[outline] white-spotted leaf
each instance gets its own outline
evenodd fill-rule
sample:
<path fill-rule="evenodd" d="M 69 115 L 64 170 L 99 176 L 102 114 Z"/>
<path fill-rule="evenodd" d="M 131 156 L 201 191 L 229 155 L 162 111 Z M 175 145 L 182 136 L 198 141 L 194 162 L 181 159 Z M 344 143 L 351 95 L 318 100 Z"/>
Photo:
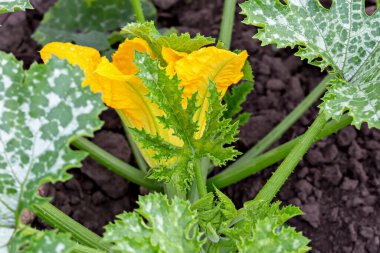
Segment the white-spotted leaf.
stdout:
<path fill-rule="evenodd" d="M 45 253 L 49 252 L 60 253 L 69 253 L 73 250 L 77 243 L 71 240 L 70 236 L 68 234 L 58 233 L 55 231 L 40 231 L 33 229 L 29 227 L 26 227 L 17 231 L 13 237 L 11 242 L 8 248 L 8 253 L 33 253 L 40 252 Z M 0 249 L 0 252 L 3 252 L 2 249 Z"/>
<path fill-rule="evenodd" d="M 156 193 L 140 197 L 139 202 L 139 208 L 132 213 L 124 213 L 118 216 L 114 224 L 107 225 L 104 237 L 104 242 L 113 243 L 114 252 L 132 253 L 169 252 L 183 253 L 192 252 L 201 252 L 204 241 L 200 239 L 201 234 L 199 230 L 196 213 L 190 209 L 191 205 L 189 201 L 182 200 L 176 197 L 169 202 L 166 196 Z"/>
<path fill-rule="evenodd" d="M 13 55 L 0 52 L 0 247 L 6 247 L 16 228 L 22 227 L 21 212 L 25 209 L 33 209 L 33 205 L 48 201 L 36 195 L 40 185 L 47 182 L 54 182 L 67 180 L 71 177 L 66 173 L 67 169 L 80 166 L 80 161 L 87 155 L 83 152 L 70 150 L 68 141 L 75 136 L 91 136 L 93 132 L 101 127 L 102 123 L 97 116 L 104 108 L 99 95 L 95 95 L 88 89 L 81 86 L 83 75 L 79 68 L 71 66 L 66 62 L 54 58 L 45 65 L 33 64 L 29 70 L 23 71 L 22 63 L 17 61 Z"/>
<path fill-rule="evenodd" d="M 45 15 L 39 27 L 33 35 L 34 39 L 43 45 L 53 41 L 68 42 L 74 42 L 80 45 L 93 47 L 101 51 L 110 49 L 111 45 L 108 39 L 112 31 L 118 30 L 128 22 L 134 22 L 135 18 L 132 6 L 130 0 L 92 0 L 88 1 L 82 0 L 59 0 Z M 142 0 L 142 5 L 145 16 L 148 20 L 155 19 L 156 11 L 150 0 Z"/>
<path fill-rule="evenodd" d="M 330 9 L 325 9 L 318 0 L 288 0 L 285 5 L 276 0 L 249 0 L 241 5 L 243 14 L 247 16 L 243 22 L 260 27 L 255 37 L 263 42 L 263 45 L 274 44 L 281 48 L 286 47 L 298 47 L 297 55 L 311 63 L 324 69 L 330 65 L 337 76 L 331 81 L 329 90 L 324 98 L 324 102 L 321 107 L 329 116 L 338 119 L 343 112 L 348 111 L 353 118 L 353 124 L 358 127 L 365 121 L 371 127 L 380 128 L 380 105 L 379 101 L 380 93 L 380 10 L 370 16 L 365 13 L 365 2 L 361 0 L 334 0 Z"/>

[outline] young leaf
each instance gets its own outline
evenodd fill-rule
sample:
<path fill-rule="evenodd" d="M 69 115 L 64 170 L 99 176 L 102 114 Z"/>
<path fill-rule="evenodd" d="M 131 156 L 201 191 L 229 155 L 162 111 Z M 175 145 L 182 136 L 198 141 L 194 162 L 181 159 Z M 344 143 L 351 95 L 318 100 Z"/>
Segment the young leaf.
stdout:
<path fill-rule="evenodd" d="M 197 214 L 190 209 L 191 205 L 189 201 L 182 200 L 176 197 L 169 202 L 166 196 L 156 193 L 140 197 L 139 202 L 139 208 L 132 213 L 124 213 L 118 216 L 116 222 L 105 227 L 104 241 L 113 244 L 113 250 L 116 252 L 136 252 L 140 253 L 151 252 L 176 252 L 180 253 L 195 252 L 201 252 L 204 241 L 200 239 L 201 235 L 198 227 Z"/>
<path fill-rule="evenodd" d="M 263 45 L 274 43 L 280 48 L 287 47 L 299 47 L 296 55 L 308 60 L 309 63 L 324 69 L 329 65 L 338 76 L 332 81 L 328 92 L 324 98 L 324 102 L 321 107 L 330 117 L 337 119 L 347 110 L 353 118 L 353 124 L 359 128 L 362 122 L 367 122 L 370 127 L 380 128 L 380 106 L 379 102 L 380 92 L 380 12 L 376 11 L 373 15 L 368 16 L 365 11 L 365 3 L 361 0 L 348 0 L 334 1 L 330 9 L 326 9 L 316 0 L 289 0 L 283 5 L 280 1 L 264 0 L 249 0 L 241 5 L 243 12 L 246 16 L 245 23 L 261 27 L 255 37 L 263 42 Z"/>
<path fill-rule="evenodd" d="M 108 50 L 111 46 L 107 37 L 111 36 L 111 32 L 123 26 L 128 22 L 134 22 L 135 20 L 133 9 L 131 5 L 131 1 L 119 0 L 109 0 L 105 2 L 101 0 L 82 1 L 72 0 L 59 0 L 45 15 L 39 27 L 33 35 L 33 38 L 42 45 L 55 41 L 66 42 L 74 42 L 77 44 L 96 48 L 100 51 Z M 143 10 L 147 19 L 155 19 L 156 11 L 150 0 L 142 0 Z"/>
<path fill-rule="evenodd" d="M 212 44 L 216 41 L 212 37 L 205 37 L 198 34 L 192 39 L 188 33 L 186 33 L 179 35 L 173 33 L 168 35 L 161 35 L 159 31 L 155 27 L 153 20 L 152 22 L 136 23 L 130 23 L 125 26 L 122 30 L 123 33 L 136 37 L 143 39 L 148 42 L 150 47 L 157 57 L 161 60 L 162 64 L 166 63 L 162 58 L 161 54 L 163 47 L 168 47 L 176 51 L 189 53 L 194 51 L 204 46 Z"/>
<path fill-rule="evenodd" d="M 165 141 L 158 136 L 154 136 L 148 137 L 146 131 L 135 129 L 131 131 L 136 139 L 140 141 L 142 145 L 154 151 L 156 160 L 161 161 L 169 161 L 156 168 L 152 168 L 150 172 L 150 177 L 158 180 L 162 180 L 166 182 L 173 182 L 180 190 L 184 191 L 189 188 L 192 179 L 194 175 L 193 168 L 193 161 L 206 157 L 212 159 L 214 163 L 220 165 L 235 158 L 239 153 L 232 147 L 224 147 L 235 141 L 234 137 L 237 133 L 238 123 L 231 123 L 231 119 L 224 119 L 223 114 L 227 107 L 220 103 L 220 96 L 216 90 L 216 85 L 212 83 L 209 86 L 208 96 L 206 98 L 208 105 L 208 109 L 206 113 L 206 126 L 200 139 L 195 138 L 198 128 L 198 124 L 193 120 L 195 115 L 199 109 L 197 105 L 197 94 L 195 94 L 188 100 L 186 109 L 182 108 L 183 92 L 183 88 L 180 88 L 180 82 L 176 75 L 172 78 L 166 75 L 166 70 L 161 67 L 158 60 L 153 60 L 148 54 L 135 52 L 135 63 L 139 70 L 138 76 L 146 86 L 149 91 L 148 96 L 153 103 L 157 104 L 164 113 L 159 119 L 165 128 L 173 130 L 173 134 L 183 141 L 183 146 L 176 146 Z"/>
<path fill-rule="evenodd" d="M 236 243 L 235 247 L 241 252 L 306 252 L 310 249 L 306 246 L 310 241 L 300 233 L 296 232 L 294 228 L 286 227 L 285 222 L 295 216 L 302 214 L 299 208 L 292 206 L 287 206 L 280 208 L 280 202 L 276 202 L 272 204 L 261 201 L 251 201 L 245 203 L 244 207 L 239 212 L 237 217 L 224 224 L 224 228 L 220 229 L 221 234 L 231 241 Z M 223 244 L 218 247 L 224 248 Z"/>
<path fill-rule="evenodd" d="M 30 4 L 29 0 L 3 0 L 1 1 L 0 2 L 0 14 L 7 12 L 10 12 L 28 9 L 30 9 L 34 7 Z"/>
<path fill-rule="evenodd" d="M 246 253 L 257 252 L 264 253 L 281 252 L 285 253 L 289 252 L 300 253 L 309 252 L 311 247 L 308 247 L 309 240 L 300 233 L 296 232 L 294 228 L 285 226 L 278 227 L 275 221 L 268 218 L 258 221 L 252 231 L 252 238 L 243 238 L 237 243 L 238 253 Z"/>
<path fill-rule="evenodd" d="M 104 108 L 99 95 L 95 95 L 87 88 L 81 86 L 83 76 L 79 68 L 73 67 L 66 62 L 54 58 L 45 65 L 33 64 L 29 70 L 23 71 L 22 63 L 17 61 L 14 56 L 0 52 L 0 232 L 1 236 L 0 245 L 6 246 L 15 229 L 22 227 L 21 212 L 25 209 L 33 209 L 33 205 L 42 203 L 49 200 L 37 196 L 38 188 L 44 183 L 68 180 L 70 176 L 66 173 L 67 169 L 80 166 L 80 161 L 87 155 L 83 152 L 74 151 L 69 148 L 69 141 L 73 135 L 82 136 L 90 136 L 93 132 L 101 127 L 102 123 L 97 117 Z"/>

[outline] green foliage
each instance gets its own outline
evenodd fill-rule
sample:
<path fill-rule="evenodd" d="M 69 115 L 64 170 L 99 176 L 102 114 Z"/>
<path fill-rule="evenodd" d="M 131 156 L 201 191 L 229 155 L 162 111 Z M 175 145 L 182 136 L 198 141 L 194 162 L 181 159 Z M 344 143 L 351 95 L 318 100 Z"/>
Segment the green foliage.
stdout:
<path fill-rule="evenodd" d="M 192 39 L 189 34 L 185 33 L 178 35 L 175 33 L 171 33 L 166 35 L 162 35 L 156 28 L 153 22 L 145 22 L 143 23 L 130 23 L 125 26 L 122 30 L 122 32 L 131 36 L 136 37 L 143 39 L 147 41 L 150 47 L 157 57 L 161 60 L 162 64 L 164 64 L 162 57 L 162 47 L 168 47 L 177 51 L 190 53 L 204 46 L 212 44 L 215 42 L 215 39 L 209 37 L 205 37 L 198 34 Z"/>
<path fill-rule="evenodd" d="M 276 202 L 272 204 L 261 201 L 251 201 L 245 203 L 244 207 L 239 212 L 237 217 L 232 222 L 233 226 L 226 227 L 220 232 L 228 238 L 235 242 L 239 252 L 307 252 L 310 248 L 306 245 L 310 242 L 307 238 L 303 237 L 302 233 L 298 233 L 293 228 L 285 226 L 285 222 L 291 218 L 302 214 L 302 211 L 298 208 L 294 206 L 286 206 L 280 209 L 280 202 Z"/>
<path fill-rule="evenodd" d="M 347 0 L 335 1 L 329 10 L 322 7 L 318 1 L 310 0 L 288 0 L 286 6 L 279 1 L 267 0 L 249 0 L 241 5 L 243 12 L 246 16 L 245 23 L 260 27 L 255 37 L 262 41 L 262 45 L 275 44 L 280 48 L 287 47 L 298 47 L 296 55 L 308 60 L 309 63 L 324 69 L 329 65 L 338 76 L 331 81 L 329 90 L 324 98 L 324 102 L 321 107 L 330 117 L 337 119 L 347 110 L 353 118 L 353 124 L 359 128 L 362 122 L 367 122 L 370 127 L 380 128 L 379 104 L 380 90 L 380 11 L 376 11 L 373 15 L 369 16 L 365 13 L 365 3 L 361 0 Z"/>
<path fill-rule="evenodd" d="M 66 253 L 70 253 L 77 244 L 77 243 L 71 240 L 69 235 L 65 234 L 59 234 L 55 231 L 38 231 L 29 227 L 25 227 L 15 233 L 9 246 L 8 245 L 8 249 L 10 253 L 28 253 L 45 252 Z"/>
<path fill-rule="evenodd" d="M 53 41 L 68 42 L 73 42 L 85 46 L 93 47 L 101 51 L 109 50 L 117 37 L 118 41 L 124 38 L 110 33 L 123 26 L 128 22 L 132 22 L 135 20 L 134 13 L 132 8 L 131 1 L 119 0 L 109 0 L 105 2 L 101 0 L 82 1 L 74 0 L 59 0 L 45 15 L 41 23 L 33 37 L 36 41 L 43 45 Z M 143 10 L 147 19 L 155 19 L 156 11 L 152 3 L 148 0 L 142 0 Z"/>
<path fill-rule="evenodd" d="M 266 218 L 258 221 L 252 231 L 253 237 L 249 238 L 242 238 L 237 244 L 238 251 L 241 253 L 249 253 L 253 252 L 268 253 L 278 252 L 285 253 L 300 253 L 307 252 L 311 249 L 308 246 L 309 240 L 296 231 L 293 227 L 281 226 L 279 227 L 276 222 L 270 219 Z"/>
<path fill-rule="evenodd" d="M 238 129 L 238 123 L 231 123 L 231 119 L 222 118 L 227 106 L 222 105 L 220 101 L 220 96 L 216 90 L 216 85 L 210 82 L 208 96 L 209 109 L 206 113 L 206 125 L 202 137 L 198 139 L 194 137 L 198 130 L 198 123 L 193 121 L 195 115 L 199 109 L 197 105 L 197 94 L 194 94 L 188 101 L 187 109 L 183 109 L 182 104 L 182 96 L 183 90 L 179 84 L 180 82 L 176 76 L 172 78 L 166 75 L 165 69 L 162 69 L 158 60 L 152 60 L 148 54 L 136 52 L 135 57 L 135 63 L 139 70 L 138 76 L 146 86 L 149 91 L 148 96 L 152 102 L 157 104 L 161 110 L 166 114 L 158 118 L 166 129 L 172 129 L 175 135 L 183 141 L 184 145 L 180 147 L 171 144 L 167 142 L 159 136 L 150 136 L 143 130 L 135 129 L 131 131 L 133 135 L 145 148 L 154 150 L 156 160 L 160 163 L 160 167 L 151 169 L 150 173 L 150 177 L 156 179 L 174 183 L 181 191 L 187 190 L 192 182 L 194 176 L 193 167 L 193 162 L 205 157 L 209 157 L 216 165 L 221 165 L 229 160 L 233 160 L 239 153 L 232 147 L 224 147 L 234 142 Z"/>
<path fill-rule="evenodd" d="M 222 239 L 218 233 L 224 223 L 229 221 L 233 219 L 237 216 L 237 211 L 232 201 L 225 195 L 217 189 L 215 189 L 215 192 L 210 192 L 202 198 L 198 200 L 192 204 L 192 209 L 197 211 L 198 215 L 199 223 L 201 227 L 205 232 L 207 237 L 210 241 L 214 243 L 218 243 Z"/>
<path fill-rule="evenodd" d="M 93 132 L 101 127 L 102 123 L 97 117 L 104 108 L 98 95 L 93 94 L 88 88 L 84 89 L 81 85 L 83 76 L 81 70 L 55 58 L 45 65 L 33 64 L 29 70 L 23 71 L 22 63 L 17 61 L 14 56 L 0 52 L 0 232 L 1 236 L 0 245 L 6 246 L 15 229 L 23 226 L 21 220 L 21 212 L 25 209 L 33 209 L 33 205 L 43 203 L 46 199 L 37 196 L 38 189 L 43 183 L 50 182 L 64 181 L 71 177 L 66 173 L 67 169 L 80 166 L 80 161 L 87 155 L 83 152 L 74 151 L 69 148 L 69 140 L 73 135 L 82 136 L 90 136 Z"/>
<path fill-rule="evenodd" d="M 251 114 L 246 112 L 240 113 L 243 109 L 241 105 L 245 102 L 248 95 L 253 89 L 253 84 L 249 82 L 244 82 L 240 84 L 232 87 L 232 89 L 226 93 L 224 97 L 224 101 L 227 107 L 227 109 L 224 114 L 225 119 L 226 118 L 231 118 L 237 115 L 235 119 L 235 121 L 239 122 L 239 126 L 243 125 L 248 122 L 250 115 Z"/>
<path fill-rule="evenodd" d="M 139 208 L 132 213 L 124 213 L 118 216 L 114 224 L 107 225 L 104 237 L 104 242 L 112 243 L 114 252 L 136 252 L 140 253 L 151 252 L 176 252 L 180 253 L 195 252 L 201 252 L 202 246 L 204 242 L 201 238 L 201 234 L 199 230 L 196 213 L 190 209 L 190 202 L 175 197 L 170 203 L 165 195 L 155 193 L 140 197 L 139 202 Z"/>
<path fill-rule="evenodd" d="M 30 4 L 29 0 L 4 0 L 0 1 L 0 14 L 7 12 L 17 11 L 22 10 L 28 9 L 34 7 Z"/>
<path fill-rule="evenodd" d="M 280 202 L 276 202 L 272 204 L 261 201 L 254 201 L 246 202 L 243 208 L 237 211 L 230 199 L 217 189 L 215 189 L 215 193 L 209 193 L 204 197 L 193 203 L 192 208 L 198 212 L 199 223 L 209 240 L 207 252 L 239 252 L 243 253 L 254 252 L 262 252 L 266 253 L 279 252 L 283 253 L 298 252 L 307 252 L 309 240 L 300 233 L 296 232 L 294 228 L 288 226 L 284 223 L 291 218 L 302 214 L 299 208 L 292 206 L 286 206 L 280 209 Z"/>

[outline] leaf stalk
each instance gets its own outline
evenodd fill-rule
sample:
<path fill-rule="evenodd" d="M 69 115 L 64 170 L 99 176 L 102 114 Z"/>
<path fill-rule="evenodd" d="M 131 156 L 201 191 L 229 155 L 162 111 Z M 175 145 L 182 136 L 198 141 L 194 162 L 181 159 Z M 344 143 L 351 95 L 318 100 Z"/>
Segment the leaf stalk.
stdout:
<path fill-rule="evenodd" d="M 236 2 L 236 0 L 225 0 L 224 3 L 222 20 L 221 24 L 221 28 L 219 38 L 224 44 L 227 49 L 229 49 L 230 48 L 232 35 L 235 16 Z"/>
<path fill-rule="evenodd" d="M 310 127 L 305 133 L 297 142 L 297 143 L 278 168 L 273 174 L 264 186 L 257 195 L 254 200 L 272 201 L 272 200 L 288 178 L 307 151 L 317 138 L 319 133 L 320 133 L 327 122 L 327 117 L 322 110 Z"/>
<path fill-rule="evenodd" d="M 284 159 L 303 136 L 302 135 L 276 148 L 265 153 L 250 160 L 245 163 L 240 165 L 239 169 L 229 170 L 225 170 L 217 175 L 209 179 L 207 183 L 208 189 L 212 190 L 214 186 L 220 189 L 228 186 L 238 182 L 268 167 Z M 352 122 L 352 118 L 345 114 L 339 121 L 332 121 L 327 124 L 319 135 L 315 141 L 320 140 L 342 129 L 347 126 Z"/>
<path fill-rule="evenodd" d="M 146 178 L 146 174 L 140 170 L 126 163 L 94 144 L 90 141 L 82 137 L 77 137 L 71 144 L 75 147 L 81 150 L 88 152 L 90 157 L 99 163 L 120 176 L 134 183 L 152 190 L 162 191 L 162 187 L 158 184 L 152 180 Z"/>
<path fill-rule="evenodd" d="M 47 202 L 40 205 L 33 205 L 32 209 L 33 213 L 43 220 L 45 222 L 51 226 L 60 230 L 61 231 L 70 233 L 77 242 L 86 246 L 106 251 L 108 252 L 110 249 L 108 245 L 102 242 L 102 238 L 82 225 L 71 218 L 50 203 Z M 84 249 L 83 247 L 79 247 L 79 249 Z M 88 252 L 96 252 L 94 251 L 85 251 Z M 78 252 L 83 252 L 82 250 Z"/>
<path fill-rule="evenodd" d="M 267 149 L 275 142 L 282 137 L 285 132 L 312 106 L 321 96 L 325 91 L 330 81 L 335 75 L 329 75 L 323 79 L 309 94 L 298 106 L 271 131 L 253 147 L 236 161 L 226 168 L 225 171 L 236 170 L 240 170 L 243 165 L 251 164 L 252 160 L 253 159 L 262 153 Z"/>
<path fill-rule="evenodd" d="M 142 7 L 141 2 L 140 0 L 131 0 L 132 6 L 134 12 L 136 17 L 136 21 L 139 22 L 145 22 L 145 19 Z"/>

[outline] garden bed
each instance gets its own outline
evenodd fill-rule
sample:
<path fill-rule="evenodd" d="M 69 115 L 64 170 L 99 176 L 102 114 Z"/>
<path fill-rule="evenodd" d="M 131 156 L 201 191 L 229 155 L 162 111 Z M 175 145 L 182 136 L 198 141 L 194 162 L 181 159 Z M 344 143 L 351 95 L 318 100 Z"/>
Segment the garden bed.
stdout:
<path fill-rule="evenodd" d="M 380 242 L 380 220 L 379 216 L 380 180 L 380 130 L 370 130 L 364 125 L 360 131 L 351 126 L 319 142 L 313 146 L 280 192 L 278 198 L 286 204 L 297 204 L 306 214 L 291 220 L 290 224 L 302 231 L 310 238 L 313 252 L 379 252 Z M 312 67 L 293 55 L 290 50 L 278 50 L 271 46 L 261 47 L 259 41 L 251 39 L 254 32 L 252 28 L 241 23 L 242 16 L 237 15 L 232 42 L 232 49 L 247 49 L 252 63 L 255 75 L 255 89 L 244 105 L 245 110 L 252 113 L 251 120 L 241 129 L 240 140 L 237 144 L 240 151 L 246 151 L 266 134 L 290 112 L 312 89 L 324 76 L 317 67 Z M 122 179 L 88 158 L 83 163 L 83 168 L 70 170 L 74 177 L 69 182 L 46 186 L 41 189 L 42 194 L 54 197 L 53 204 L 87 227 L 100 234 L 103 226 L 124 210 L 133 210 L 138 194 L 146 193 L 146 190 Z M 193 1 L 155 0 L 158 11 L 158 27 L 175 27 L 182 32 L 198 33 L 217 38 L 223 4 L 221 0 L 209 1 L 201 0 Z M 0 22 L 4 25 L 0 31 L 0 50 L 11 51 L 28 66 L 35 60 L 39 60 L 38 46 L 30 37 L 42 17 L 43 13 L 53 1 L 34 1 L 37 10 L 0 15 Z M 101 147 L 125 161 L 133 163 L 127 141 L 124 137 L 121 123 L 115 111 L 109 110 L 102 114 L 102 118 L 105 122 L 103 129 L 97 132 L 93 141 Z M 253 198 L 272 173 L 269 169 L 225 189 L 225 193 L 230 196 L 239 208 L 244 202 Z M 303 133 L 318 113 L 317 103 L 286 134 L 278 143 L 283 143 Z M 45 225 L 36 219 L 33 223 L 39 227 Z"/>

